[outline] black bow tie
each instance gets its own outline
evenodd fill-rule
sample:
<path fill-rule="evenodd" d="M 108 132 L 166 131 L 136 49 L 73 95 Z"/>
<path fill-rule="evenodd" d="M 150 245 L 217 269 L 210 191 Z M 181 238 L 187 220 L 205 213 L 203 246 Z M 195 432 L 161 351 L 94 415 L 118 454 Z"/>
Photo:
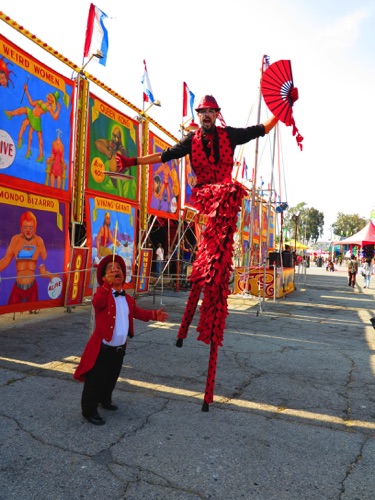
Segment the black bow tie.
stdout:
<path fill-rule="evenodd" d="M 114 297 L 123 296 L 125 296 L 125 290 L 124 292 L 123 290 L 119 292 L 117 291 L 114 292 Z"/>

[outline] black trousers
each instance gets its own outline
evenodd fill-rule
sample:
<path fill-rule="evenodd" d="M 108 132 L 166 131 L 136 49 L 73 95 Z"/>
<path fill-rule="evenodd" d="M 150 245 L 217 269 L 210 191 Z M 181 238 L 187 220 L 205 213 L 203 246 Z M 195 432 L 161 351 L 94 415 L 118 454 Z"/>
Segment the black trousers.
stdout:
<path fill-rule="evenodd" d="M 354 287 L 356 283 L 356 273 L 353 273 L 349 272 L 348 277 L 348 285 Z"/>
<path fill-rule="evenodd" d="M 86 416 L 91 416 L 97 413 L 98 403 L 110 403 L 112 400 L 112 393 L 114 389 L 120 373 L 126 349 L 125 345 L 123 349 L 118 350 L 115 348 L 102 344 L 98 357 L 94 366 L 90 371 L 85 374 L 85 379 L 81 402 L 82 414 Z"/>

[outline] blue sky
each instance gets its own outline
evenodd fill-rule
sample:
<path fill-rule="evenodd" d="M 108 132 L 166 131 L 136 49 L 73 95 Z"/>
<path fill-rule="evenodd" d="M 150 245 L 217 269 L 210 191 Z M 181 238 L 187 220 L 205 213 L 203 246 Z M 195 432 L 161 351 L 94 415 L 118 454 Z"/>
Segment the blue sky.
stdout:
<path fill-rule="evenodd" d="M 181 3 L 171 0 L 127 2 L 122 0 L 98 0 L 95 4 L 107 13 L 110 45 L 106 68 L 92 61 L 87 70 L 138 107 L 142 107 L 142 89 L 143 59 L 146 59 L 154 96 L 162 102 L 161 108 L 153 107 L 149 114 L 175 136 L 179 136 L 182 107 L 182 84 L 185 80 L 198 101 L 206 93 L 215 95 L 228 125 L 243 126 L 256 123 L 261 61 L 264 54 L 269 55 L 272 62 L 282 59 L 291 59 L 295 84 L 299 89 L 300 98 L 294 109 L 295 122 L 304 138 L 304 150 L 300 152 L 288 126 L 280 125 L 281 147 L 280 168 L 283 190 L 282 197 L 292 206 L 302 201 L 325 213 L 326 236 L 330 235 L 328 228 L 335 220 L 338 212 L 368 217 L 375 204 L 374 188 L 375 184 L 373 151 L 375 104 L 375 41 L 372 33 L 375 25 L 375 6 L 373 0 L 356 1 L 338 0 L 234 0 L 230 3 L 210 0 Z M 0 0 L 0 10 L 77 64 L 81 64 L 87 17 L 90 1 L 84 0 L 57 2 L 42 0 Z M 64 73 L 57 61 L 3 23 L 2 33 L 27 51 Z M 271 177 L 271 142 L 263 139 L 260 145 L 259 175 L 268 183 Z M 244 155 L 251 170 L 254 163 L 254 143 L 244 149 Z M 261 121 L 270 115 L 267 109 L 262 105 Z M 120 110 L 133 116 L 134 112 L 119 105 Z"/>

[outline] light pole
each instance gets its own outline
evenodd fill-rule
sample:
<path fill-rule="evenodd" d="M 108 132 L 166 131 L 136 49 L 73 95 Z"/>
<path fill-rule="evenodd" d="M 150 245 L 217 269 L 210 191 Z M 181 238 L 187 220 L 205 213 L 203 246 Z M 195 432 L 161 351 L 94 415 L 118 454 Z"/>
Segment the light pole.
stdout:
<path fill-rule="evenodd" d="M 298 231 L 298 226 L 299 214 L 293 214 L 292 219 L 295 223 L 295 240 L 294 251 L 296 252 L 297 235 Z"/>

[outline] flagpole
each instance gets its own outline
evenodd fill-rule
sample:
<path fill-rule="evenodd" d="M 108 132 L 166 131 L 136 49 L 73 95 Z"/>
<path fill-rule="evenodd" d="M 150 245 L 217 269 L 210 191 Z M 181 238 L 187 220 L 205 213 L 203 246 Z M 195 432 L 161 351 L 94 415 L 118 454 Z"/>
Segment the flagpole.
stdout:
<path fill-rule="evenodd" d="M 255 145 L 255 157 L 253 170 L 252 183 L 250 214 L 249 241 L 248 257 L 245 288 L 245 293 L 248 293 L 249 278 L 251 266 L 253 263 L 253 239 L 254 217 L 255 208 L 256 192 L 257 162 L 258 164 L 258 150 L 259 138 L 257 138 Z M 258 109 L 257 120 L 257 124 L 260 124 L 261 104 L 262 95 L 261 90 L 259 87 Z M 261 72 L 261 78 L 263 73 L 265 63 L 267 56 L 263 55 L 262 59 Z M 262 236 L 260 233 L 260 246 Z"/>
<path fill-rule="evenodd" d="M 254 214 L 254 210 L 256 195 L 256 182 L 257 176 L 258 158 L 259 138 L 256 139 L 255 150 L 254 173 L 251 200 L 251 209 L 249 243 L 249 255 L 248 264 L 249 268 L 252 263 L 253 257 L 252 244 L 253 246 L 253 236 Z M 257 124 L 261 123 L 260 122 L 261 108 L 261 102 L 262 98 L 261 89 L 259 89 L 258 112 L 257 120 Z M 261 72 L 261 78 L 265 67 L 268 61 L 268 56 L 264 55 L 263 54 Z"/>

